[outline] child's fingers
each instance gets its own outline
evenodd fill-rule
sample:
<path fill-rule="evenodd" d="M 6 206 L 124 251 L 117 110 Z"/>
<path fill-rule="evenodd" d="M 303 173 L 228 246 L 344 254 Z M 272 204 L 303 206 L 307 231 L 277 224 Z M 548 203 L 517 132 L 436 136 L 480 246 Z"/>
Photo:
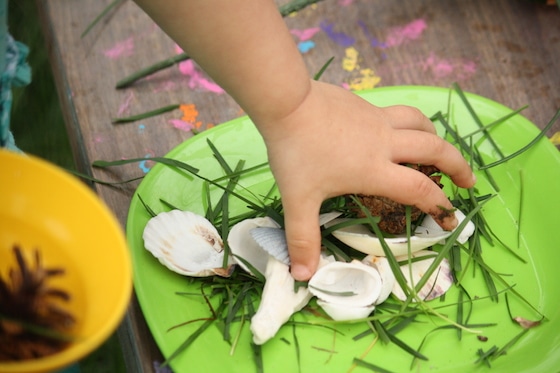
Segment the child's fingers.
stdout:
<path fill-rule="evenodd" d="M 291 200 L 289 197 L 283 197 L 283 201 L 286 234 L 291 264 L 290 270 L 293 277 L 299 281 L 307 281 L 315 272 L 318 265 L 320 254 L 320 241 L 319 213 L 320 203 L 314 202 L 310 197 L 300 196 Z"/>
<path fill-rule="evenodd" d="M 413 131 L 402 130 L 396 131 L 391 140 L 392 144 L 392 160 L 396 163 L 413 163 L 436 166 L 441 172 L 449 176 L 456 185 L 460 187 L 467 188 L 472 187 L 475 181 L 472 170 L 467 162 L 461 154 L 453 145 L 441 138 L 435 135 L 420 131 Z"/>
<path fill-rule="evenodd" d="M 457 226 L 457 220 L 454 215 L 447 212 L 454 208 L 445 194 L 438 185 L 425 175 L 418 171 L 408 167 L 399 165 L 392 164 L 385 170 L 383 179 L 379 179 L 375 188 L 375 193 L 388 198 L 405 205 L 415 206 L 433 217 L 436 222 L 446 230 L 451 230 Z"/>
<path fill-rule="evenodd" d="M 385 118 L 394 129 L 406 129 L 417 130 L 435 134 L 436 130 L 434 125 L 431 120 L 424 115 L 420 110 L 414 107 L 403 105 L 396 105 L 383 108 L 382 109 Z"/>

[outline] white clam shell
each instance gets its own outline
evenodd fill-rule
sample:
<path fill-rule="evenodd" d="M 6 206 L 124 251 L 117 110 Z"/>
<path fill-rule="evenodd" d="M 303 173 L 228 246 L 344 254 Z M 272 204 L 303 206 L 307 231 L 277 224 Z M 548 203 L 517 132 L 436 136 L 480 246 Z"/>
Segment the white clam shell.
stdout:
<path fill-rule="evenodd" d="M 362 259 L 362 263 L 371 266 L 376 269 L 379 273 L 382 282 L 381 291 L 379 296 L 375 303 L 375 304 L 379 304 L 385 301 L 391 294 L 393 290 L 394 285 L 396 281 L 394 274 L 386 257 L 377 256 L 369 255 Z"/>
<path fill-rule="evenodd" d="M 439 297 L 449 290 L 453 282 L 453 278 L 451 268 L 447 259 L 443 259 L 439 266 L 431 275 L 426 283 L 417 294 L 419 298 L 427 301 Z M 425 250 L 422 250 L 410 255 L 414 258 L 425 256 L 428 258 L 424 260 L 415 261 L 410 264 L 401 265 L 401 271 L 410 287 L 415 286 L 419 282 L 433 262 L 437 253 Z M 403 290 L 396 281 L 392 292 L 397 298 L 404 301 L 406 296 Z M 408 256 L 395 258 L 399 261 L 403 261 L 407 260 Z M 410 275 L 412 273 L 412 280 Z"/>
<path fill-rule="evenodd" d="M 340 321 L 346 321 L 357 320 L 365 318 L 369 316 L 375 309 L 375 305 L 366 306 L 362 307 L 353 307 L 346 305 L 335 304 L 323 301 L 319 299 L 317 303 L 333 320 Z"/>
<path fill-rule="evenodd" d="M 143 232 L 144 247 L 164 265 L 171 270 L 180 274 L 197 277 L 210 276 L 216 274 L 228 277 L 233 269 L 233 264 L 223 269 L 224 255 L 222 239 L 213 225 L 204 217 L 188 211 L 173 210 L 161 213 L 149 220 Z M 230 259 L 227 263 L 234 263 Z"/>
<path fill-rule="evenodd" d="M 279 228 L 279 226 L 271 217 L 261 217 L 263 218 L 246 219 L 234 225 L 231 229 L 228 235 L 228 244 L 233 255 L 243 259 L 252 265 L 260 274 L 264 275 L 266 270 L 269 255 L 251 235 L 251 231 L 256 228 L 264 227 L 273 228 Z M 247 272 L 255 275 L 251 270 L 242 260 L 236 259 L 237 264 Z"/>
<path fill-rule="evenodd" d="M 351 263 L 341 262 L 332 262 L 325 265 L 318 269 L 309 282 L 309 290 L 321 301 L 317 303 L 322 305 L 324 310 L 335 320 L 350 320 L 357 317 L 360 318 L 364 317 L 362 312 L 356 312 L 361 308 L 367 308 L 371 311 L 381 292 L 382 281 L 378 271 L 374 268 L 354 259 Z M 343 309 L 347 308 L 347 312 Z"/>
<path fill-rule="evenodd" d="M 367 226 L 356 224 L 334 231 L 332 234 L 338 239 L 349 246 L 361 252 L 378 256 L 385 256 L 380 240 Z M 412 253 L 442 242 L 453 233 L 450 231 L 444 231 L 430 216 L 426 216 L 421 225 L 417 226 L 414 233 L 410 238 L 410 247 Z M 408 252 L 408 240 L 405 234 L 392 237 L 385 238 L 385 241 L 395 256 L 406 255 Z M 469 221 L 461 233 L 460 240 L 464 243 L 474 231 L 474 224 Z M 335 219 L 325 224 L 326 228 L 351 219 Z M 459 223 L 465 219 L 465 215 L 458 210 L 455 211 Z"/>

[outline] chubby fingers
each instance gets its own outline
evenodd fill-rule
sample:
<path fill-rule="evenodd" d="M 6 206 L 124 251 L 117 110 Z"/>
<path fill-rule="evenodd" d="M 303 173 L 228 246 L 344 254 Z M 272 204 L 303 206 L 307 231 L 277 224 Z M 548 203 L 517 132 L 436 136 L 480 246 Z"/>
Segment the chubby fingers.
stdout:
<path fill-rule="evenodd" d="M 406 129 L 417 130 L 435 134 L 436 130 L 434 125 L 431 120 L 427 117 L 418 109 L 412 106 L 400 105 L 396 105 L 380 108 L 388 124 L 395 129 Z"/>
<path fill-rule="evenodd" d="M 395 132 L 391 140 L 392 152 L 392 160 L 396 163 L 412 163 L 435 166 L 443 173 L 449 176 L 458 187 L 469 188 L 475 184 L 476 180 L 471 168 L 463 156 L 453 145 L 441 138 L 435 135 L 421 131 L 401 130 Z"/>
<path fill-rule="evenodd" d="M 289 253 L 291 264 L 290 271 L 293 277 L 299 281 L 307 281 L 315 272 L 319 263 L 321 240 L 319 222 L 319 212 L 321 201 L 317 202 L 311 198 L 290 198 L 290 196 L 283 196 L 282 200 L 284 211 L 285 227 Z"/>
<path fill-rule="evenodd" d="M 382 182 L 377 188 L 379 194 L 405 205 L 415 206 L 424 212 L 431 215 L 438 224 L 445 230 L 451 230 L 457 226 L 458 222 L 455 216 L 451 211 L 453 207 L 451 203 L 445 194 L 436 183 L 433 182 L 430 178 L 418 171 L 406 166 L 391 164 L 384 173 L 384 177 Z"/>

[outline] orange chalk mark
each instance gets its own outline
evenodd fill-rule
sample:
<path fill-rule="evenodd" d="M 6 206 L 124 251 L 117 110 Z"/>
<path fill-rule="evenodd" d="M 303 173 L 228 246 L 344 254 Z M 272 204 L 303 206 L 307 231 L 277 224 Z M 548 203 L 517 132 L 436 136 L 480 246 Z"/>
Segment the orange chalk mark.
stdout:
<path fill-rule="evenodd" d="M 181 119 L 182 120 L 186 122 L 192 123 L 194 124 L 195 123 L 199 113 L 194 104 L 182 104 L 184 105 L 180 105 L 179 109 L 182 111 L 183 115 Z"/>

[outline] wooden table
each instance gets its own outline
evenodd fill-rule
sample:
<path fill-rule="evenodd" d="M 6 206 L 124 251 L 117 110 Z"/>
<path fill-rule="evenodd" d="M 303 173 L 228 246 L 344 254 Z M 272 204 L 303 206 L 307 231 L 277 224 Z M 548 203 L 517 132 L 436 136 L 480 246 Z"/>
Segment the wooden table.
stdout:
<path fill-rule="evenodd" d="M 530 105 L 522 114 L 542 129 L 560 106 L 560 12 L 557 7 L 526 0 L 448 0 L 444 1 L 426 0 L 325 0 L 286 17 L 286 21 L 300 47 L 311 74 L 317 72 L 332 55 L 336 58 L 321 79 L 335 84 L 361 88 L 401 85 L 429 85 L 447 87 L 457 81 L 463 89 L 489 98 L 512 108 Z M 126 180 L 143 175 L 144 170 L 136 164 L 107 170 L 91 169 L 93 160 L 112 160 L 150 156 L 161 156 L 193 135 L 180 120 L 182 114 L 177 110 L 137 122 L 118 125 L 112 124 L 111 118 L 131 115 L 172 104 L 190 104 L 192 119 L 203 129 L 243 115 L 241 109 L 229 96 L 215 92 L 215 88 L 197 68 L 186 63 L 182 70 L 175 66 L 161 71 L 124 89 L 115 89 L 116 82 L 140 69 L 177 54 L 174 43 L 131 1 L 124 1 L 110 12 L 84 37 L 80 36 L 89 24 L 110 4 L 112 0 L 37 0 L 68 131 L 79 171 L 104 180 Z M 163 360 L 146 326 L 137 303 L 134 298 L 119 333 L 126 357 L 128 372 L 153 371 L 153 360 Z M 118 188 L 95 185 L 97 193 L 113 211 L 124 226 L 131 197 L 138 183 L 130 183 Z M 560 123 L 555 123 L 548 136 L 560 130 Z"/>

